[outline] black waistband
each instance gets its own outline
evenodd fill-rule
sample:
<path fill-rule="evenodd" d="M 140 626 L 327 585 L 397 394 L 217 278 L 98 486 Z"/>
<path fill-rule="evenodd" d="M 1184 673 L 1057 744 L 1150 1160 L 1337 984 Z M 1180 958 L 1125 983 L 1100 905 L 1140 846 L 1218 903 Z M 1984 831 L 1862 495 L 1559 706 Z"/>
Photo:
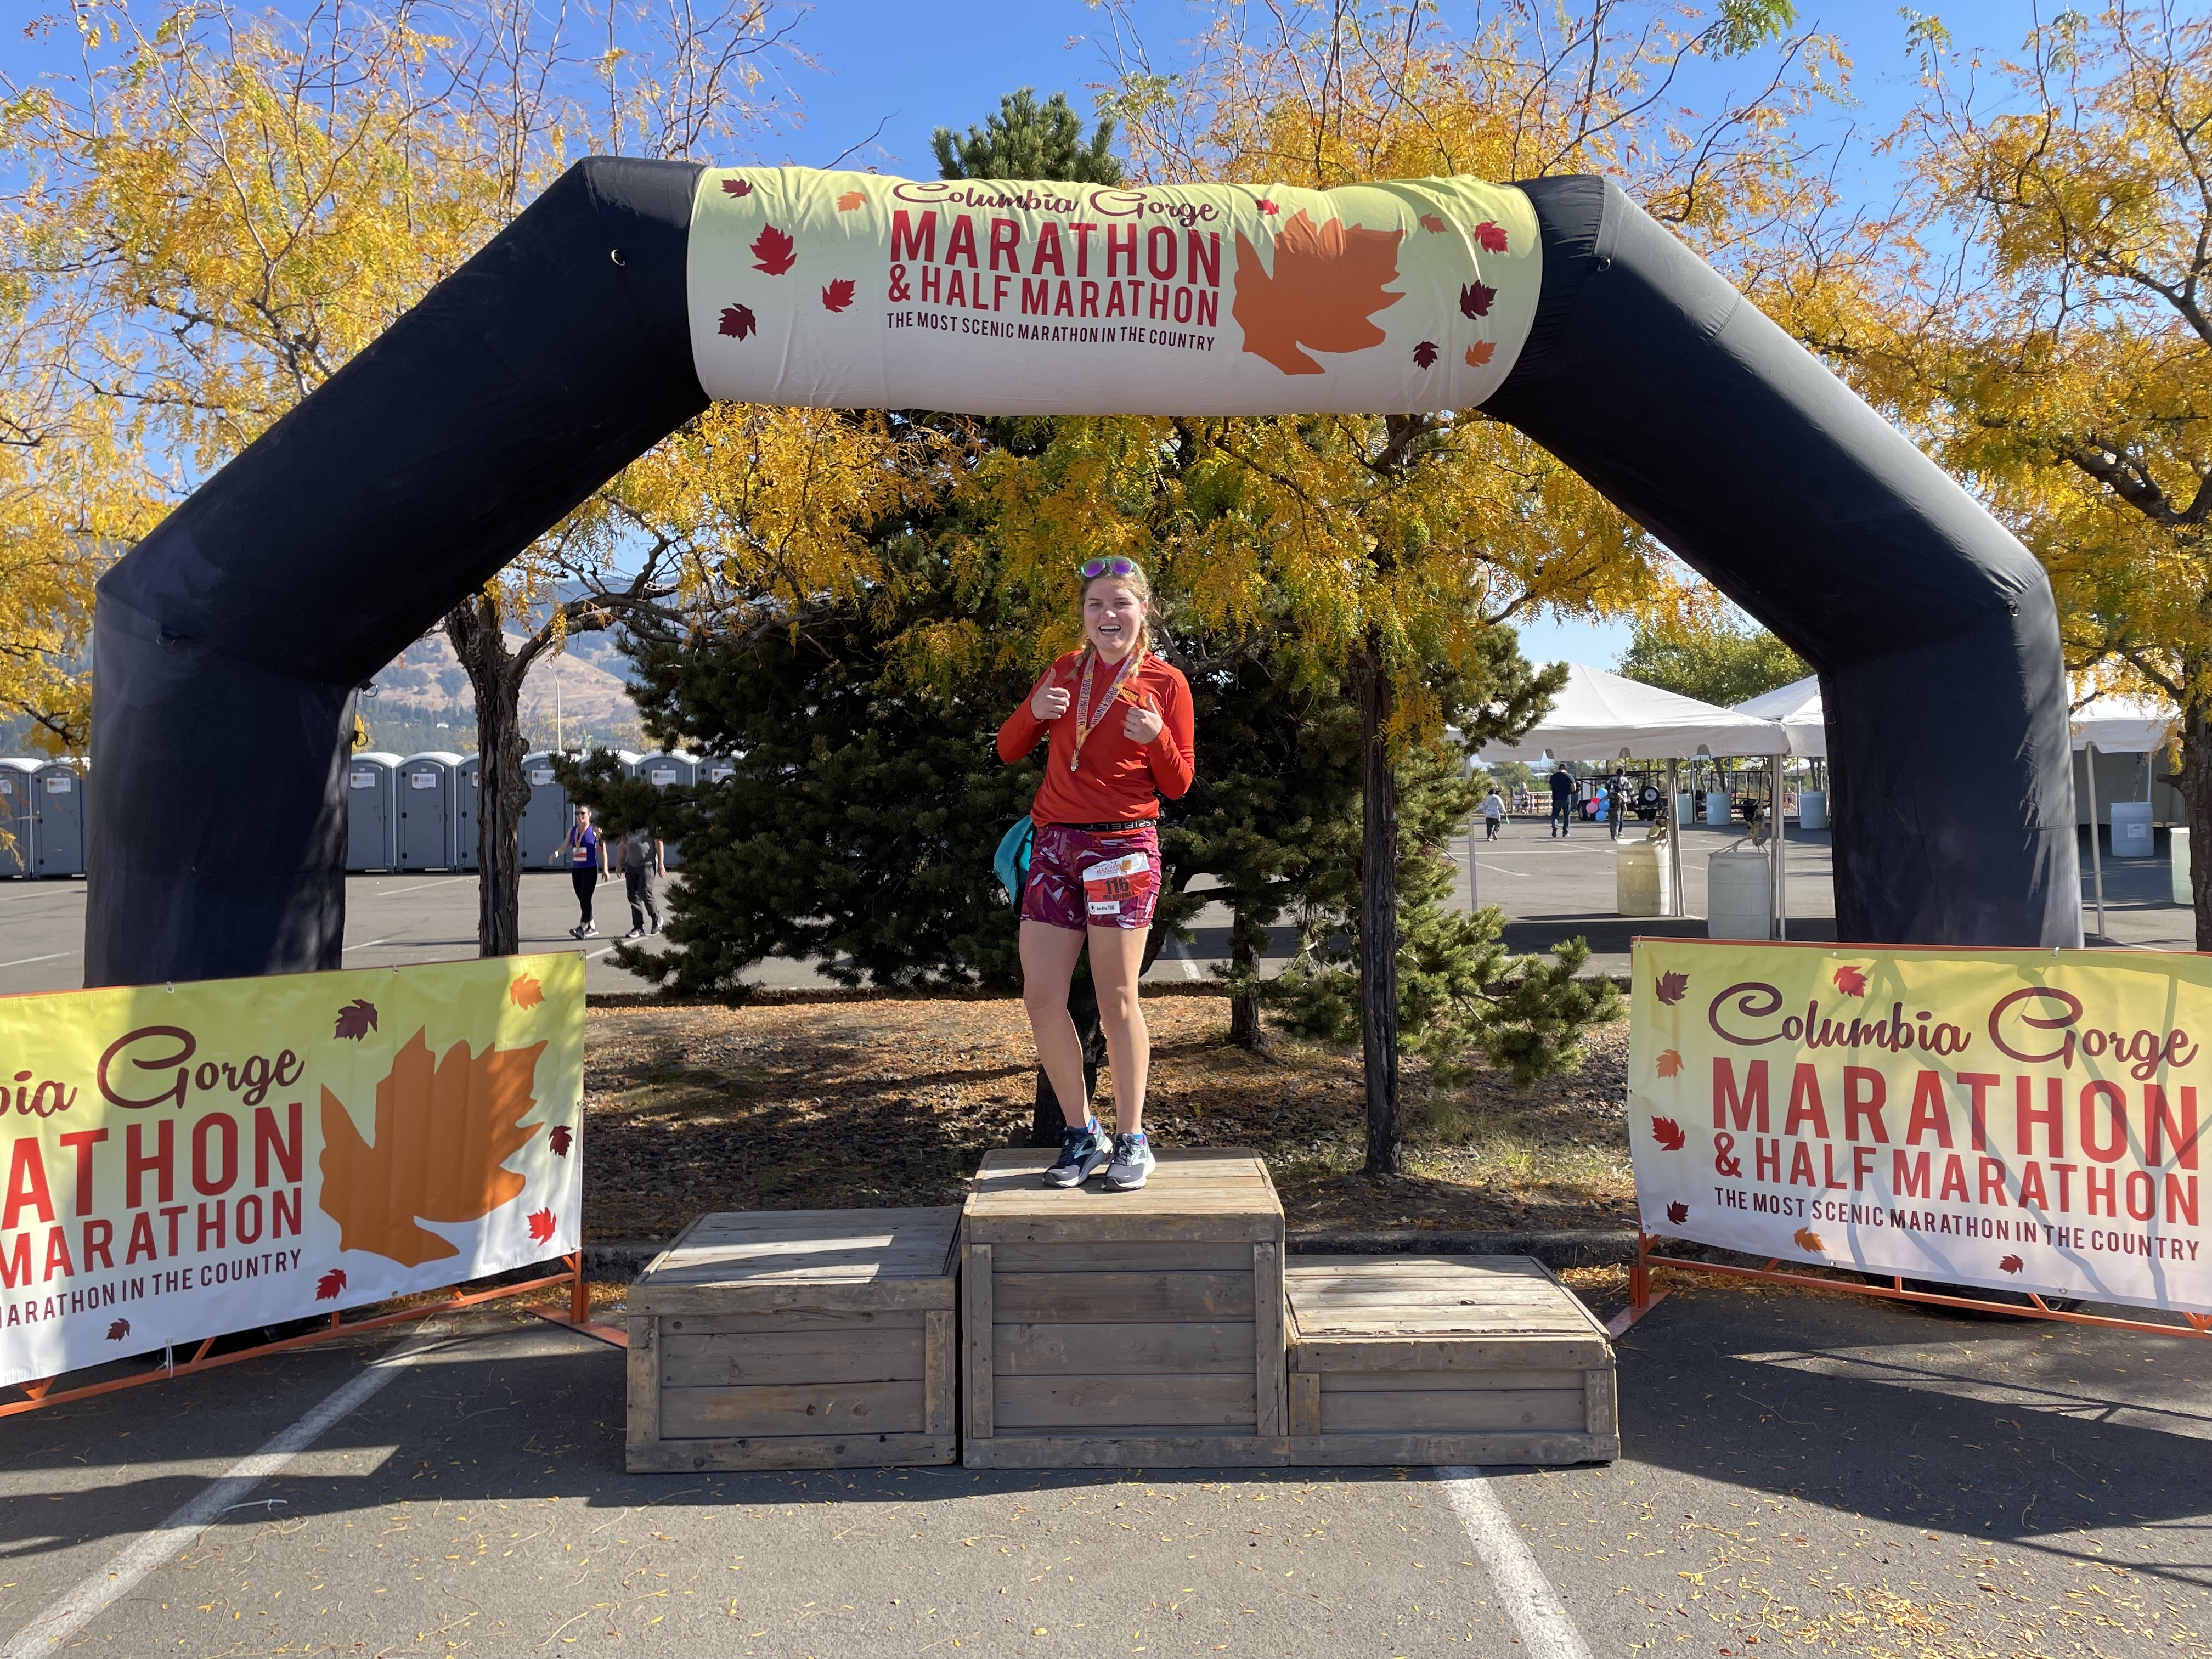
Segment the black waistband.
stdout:
<path fill-rule="evenodd" d="M 1129 831 L 1142 829 L 1157 829 L 1157 821 L 1154 817 L 1119 822 L 1067 824 L 1060 826 L 1084 832 L 1102 834 Z"/>

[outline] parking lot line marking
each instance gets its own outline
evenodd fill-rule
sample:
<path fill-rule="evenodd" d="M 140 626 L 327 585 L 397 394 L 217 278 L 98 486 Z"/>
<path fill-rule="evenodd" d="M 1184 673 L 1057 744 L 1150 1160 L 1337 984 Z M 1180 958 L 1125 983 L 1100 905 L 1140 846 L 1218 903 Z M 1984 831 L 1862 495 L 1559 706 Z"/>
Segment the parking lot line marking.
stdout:
<path fill-rule="evenodd" d="M 368 949 L 383 944 L 391 942 L 391 939 L 387 937 L 356 944 L 343 945 L 342 953 Z"/>
<path fill-rule="evenodd" d="M 58 960 L 82 954 L 77 950 L 14 960 L 0 963 L 0 969 Z"/>
<path fill-rule="evenodd" d="M 1557 1593 L 1479 1468 L 1454 1466 L 1437 1469 L 1438 1481 L 1487 1571 L 1529 1659 L 1591 1659 L 1590 1652 Z"/>
<path fill-rule="evenodd" d="M 390 896 L 428 888 L 443 886 L 447 884 L 443 881 L 434 881 L 410 884 L 398 889 L 376 889 L 366 896 L 376 897 Z"/>
<path fill-rule="evenodd" d="M 0 1655 L 0 1659 L 44 1659 L 179 1552 L 264 1480 L 276 1474 L 336 1424 L 360 1407 L 443 1339 L 443 1328 L 426 1325 L 405 1346 L 368 1363 L 361 1372 L 251 1455 L 242 1459 L 157 1528 L 146 1533 L 52 1605 L 18 1633 Z"/>
<path fill-rule="evenodd" d="M 1170 943 L 1170 951 L 1180 963 L 1184 979 L 1196 981 L 1201 977 L 1198 964 L 1192 957 L 1188 946 L 1182 939 L 1171 938 Z"/>

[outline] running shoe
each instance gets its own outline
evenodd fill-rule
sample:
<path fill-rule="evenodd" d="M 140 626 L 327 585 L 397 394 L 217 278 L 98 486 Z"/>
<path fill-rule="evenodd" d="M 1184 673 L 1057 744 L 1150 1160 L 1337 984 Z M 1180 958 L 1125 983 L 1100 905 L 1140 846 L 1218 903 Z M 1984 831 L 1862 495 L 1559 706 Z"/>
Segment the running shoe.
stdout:
<path fill-rule="evenodd" d="M 1115 1191 L 1132 1191 L 1143 1188 L 1158 1162 L 1143 1132 L 1117 1134 L 1114 1137 L 1112 1158 L 1107 1173 L 1107 1187 Z"/>
<path fill-rule="evenodd" d="M 635 939 L 646 936 L 646 930 L 641 927 L 633 927 L 623 936 L 625 940 Z"/>
<path fill-rule="evenodd" d="M 1056 1161 L 1044 1172 L 1044 1182 L 1048 1186 L 1066 1188 L 1079 1187 L 1107 1161 L 1111 1149 L 1094 1118 L 1086 1127 L 1063 1127 L 1061 1151 Z"/>
<path fill-rule="evenodd" d="M 594 924 L 586 923 L 580 927 L 577 934 L 578 939 L 591 939 L 598 936 L 599 931 Z"/>

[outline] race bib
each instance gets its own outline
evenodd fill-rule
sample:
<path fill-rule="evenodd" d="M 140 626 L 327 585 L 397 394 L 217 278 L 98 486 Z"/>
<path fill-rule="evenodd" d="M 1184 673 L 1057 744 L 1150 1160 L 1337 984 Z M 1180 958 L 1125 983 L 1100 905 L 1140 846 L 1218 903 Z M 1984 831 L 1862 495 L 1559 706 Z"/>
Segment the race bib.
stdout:
<path fill-rule="evenodd" d="M 1148 855 L 1143 853 L 1133 853 L 1085 868 L 1082 874 L 1088 915 L 1114 916 L 1121 915 L 1123 902 L 1139 899 L 1152 891 L 1157 878 Z"/>

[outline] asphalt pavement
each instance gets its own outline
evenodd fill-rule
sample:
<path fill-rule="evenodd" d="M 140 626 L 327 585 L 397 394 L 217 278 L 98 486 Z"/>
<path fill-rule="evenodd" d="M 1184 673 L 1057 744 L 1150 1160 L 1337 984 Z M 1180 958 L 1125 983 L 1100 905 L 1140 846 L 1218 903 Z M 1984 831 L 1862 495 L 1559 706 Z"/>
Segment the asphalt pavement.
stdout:
<path fill-rule="evenodd" d="M 627 1475 L 622 1468 L 623 1354 L 512 1313 L 462 1315 L 442 1330 L 384 1332 L 0 1422 L 0 1638 L 6 1659 L 62 1650 L 148 1654 L 619 1652 L 770 1656 L 1190 1654 L 1357 1656 L 1832 1653 L 1853 1656 L 2212 1654 L 2212 1345 L 1784 1292 L 1692 1288 L 1665 1301 L 1619 1343 L 1624 1457 L 1615 1465 L 1560 1469 L 990 1472 L 945 1468 L 778 1474 Z"/>

